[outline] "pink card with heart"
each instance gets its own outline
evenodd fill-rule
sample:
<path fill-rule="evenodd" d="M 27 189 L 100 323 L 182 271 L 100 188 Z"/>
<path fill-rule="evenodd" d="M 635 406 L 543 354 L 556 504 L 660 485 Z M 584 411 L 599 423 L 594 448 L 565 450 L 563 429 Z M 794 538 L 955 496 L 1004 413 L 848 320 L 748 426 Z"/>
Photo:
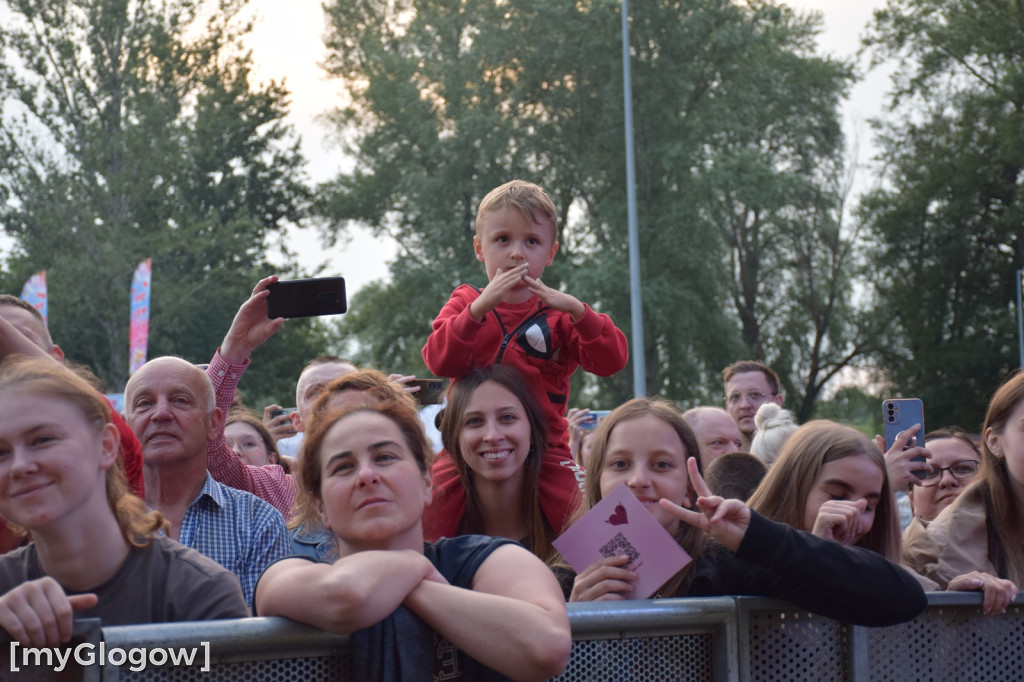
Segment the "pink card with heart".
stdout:
<path fill-rule="evenodd" d="M 654 593 L 672 576 L 693 560 L 624 484 L 619 484 L 584 516 L 552 543 L 575 571 L 580 573 L 597 560 L 613 556 L 627 556 L 631 559 L 627 567 L 638 575 L 635 591 L 627 596 L 632 599 L 645 599 Z"/>

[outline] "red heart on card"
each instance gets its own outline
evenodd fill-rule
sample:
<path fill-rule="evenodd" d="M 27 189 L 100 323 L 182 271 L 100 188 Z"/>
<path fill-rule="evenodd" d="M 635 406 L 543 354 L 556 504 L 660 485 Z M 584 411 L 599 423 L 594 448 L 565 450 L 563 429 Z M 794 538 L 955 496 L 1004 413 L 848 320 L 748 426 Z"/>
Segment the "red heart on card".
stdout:
<path fill-rule="evenodd" d="M 615 509 L 615 512 L 608 518 L 607 523 L 614 525 L 623 525 L 628 523 L 626 510 L 622 504 L 618 504 Z"/>

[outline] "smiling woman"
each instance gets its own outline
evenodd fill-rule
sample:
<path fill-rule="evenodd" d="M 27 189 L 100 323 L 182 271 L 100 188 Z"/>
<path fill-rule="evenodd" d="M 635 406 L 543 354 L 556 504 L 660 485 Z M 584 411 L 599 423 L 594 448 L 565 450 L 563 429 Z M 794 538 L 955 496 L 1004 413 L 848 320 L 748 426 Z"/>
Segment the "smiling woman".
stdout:
<path fill-rule="evenodd" d="M 53 646 L 70 639 L 73 611 L 84 617 L 99 617 L 107 625 L 244 617 L 249 615 L 237 579 L 216 563 L 158 533 L 167 526 L 160 513 L 147 511 L 142 500 L 130 494 L 117 461 L 119 439 L 106 401 L 87 382 L 48 358 L 9 360 L 0 368 L 0 495 L 0 516 L 30 532 L 33 543 L 0 556 L 0 626 L 25 646 Z"/>
<path fill-rule="evenodd" d="M 339 559 L 333 563 L 317 563 L 305 558 L 287 558 L 267 568 L 256 590 L 256 608 L 260 615 L 282 615 L 335 633 L 352 634 L 353 679 L 419 679 L 432 672 L 436 679 L 492 679 L 502 674 L 517 679 L 546 679 L 560 673 L 567 663 L 571 644 L 568 618 L 555 581 L 542 562 L 510 540 L 470 535 L 423 543 L 422 512 L 432 496 L 428 460 L 431 451 L 415 410 L 402 401 L 358 405 L 319 417 L 302 447 L 299 497 L 313 500 L 300 508 L 316 510 L 324 526 L 336 536 Z"/>
<path fill-rule="evenodd" d="M 444 450 L 434 469 L 445 466 L 449 457 L 458 473 L 458 481 L 438 493 L 438 497 L 425 513 L 427 536 L 433 538 L 475 533 L 510 538 L 521 542 L 542 559 L 546 559 L 552 550 L 551 543 L 563 527 L 566 507 L 574 508 L 575 490 L 541 484 L 542 448 L 547 441 L 546 415 L 533 397 L 522 375 L 514 368 L 503 364 L 473 370 L 452 386 L 440 425 Z"/>

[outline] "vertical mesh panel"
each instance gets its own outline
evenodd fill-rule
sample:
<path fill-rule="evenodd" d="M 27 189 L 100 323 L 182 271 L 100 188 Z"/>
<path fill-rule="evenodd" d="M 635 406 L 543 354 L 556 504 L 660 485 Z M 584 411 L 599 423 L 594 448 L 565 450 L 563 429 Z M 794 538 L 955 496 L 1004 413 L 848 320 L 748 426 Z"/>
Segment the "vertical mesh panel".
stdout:
<path fill-rule="evenodd" d="M 568 666 L 564 674 L 554 679 L 564 682 L 614 681 L 619 682 L 662 682 L 666 680 L 684 680 L 696 682 L 713 680 L 712 647 L 712 636 L 708 634 L 679 635 L 645 638 L 633 638 L 575 641 Z"/>
<path fill-rule="evenodd" d="M 848 643 L 845 627 L 834 621 L 795 610 L 750 610 L 747 614 L 749 629 L 749 679 L 753 682 L 838 682 L 847 678 Z"/>
<path fill-rule="evenodd" d="M 976 680 L 988 682 L 1019 682 L 1024 679 L 1024 609 L 1013 604 L 1002 616 L 984 617 L 978 607 L 948 606 L 928 609 L 914 621 L 890 627 L 868 629 L 869 680 L 880 682 L 910 680 L 925 682 L 960 682 L 964 680 Z"/>

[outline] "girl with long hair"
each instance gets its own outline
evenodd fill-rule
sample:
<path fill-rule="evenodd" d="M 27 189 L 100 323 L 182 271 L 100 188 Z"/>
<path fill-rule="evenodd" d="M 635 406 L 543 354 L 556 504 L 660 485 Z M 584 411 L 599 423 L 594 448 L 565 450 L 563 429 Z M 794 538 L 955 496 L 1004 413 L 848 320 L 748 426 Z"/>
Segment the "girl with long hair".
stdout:
<path fill-rule="evenodd" d="M 448 396 L 448 404 L 442 413 L 440 428 L 444 450 L 443 458 L 450 457 L 458 474 L 457 483 L 437 492 L 437 500 L 426 510 L 424 523 L 428 538 L 474 533 L 505 537 L 520 541 L 537 556 L 546 559 L 551 553 L 551 543 L 567 522 L 565 509 L 576 509 L 579 495 L 577 489 L 544 487 L 541 474 L 543 450 L 546 442 L 546 419 L 521 374 L 513 368 L 502 364 L 473 370 L 453 385 Z"/>
<path fill-rule="evenodd" d="M 927 525 L 927 538 L 919 538 L 904 549 L 904 561 L 915 570 L 932 580 L 942 589 L 956 589 L 966 575 L 975 581 L 986 581 L 973 589 L 985 589 L 985 613 L 1001 612 L 1024 584 L 1024 373 L 1017 373 L 1009 378 L 995 393 L 989 404 L 982 432 L 981 470 L 974 482 Z M 1002 580 L 1003 589 L 990 589 L 992 577 Z"/>
<path fill-rule="evenodd" d="M 147 511 L 143 500 L 130 493 L 117 459 L 120 441 L 106 400 L 83 379 L 48 358 L 14 358 L 0 366 L 0 486 L 0 515 L 30 536 L 32 542 L 0 557 L 0 627 L 25 646 L 53 646 L 70 639 L 74 612 L 84 617 L 98 617 L 107 625 L 244 617 L 249 615 L 237 578 L 213 561 L 161 534 L 167 523 L 159 513 Z"/>
<path fill-rule="evenodd" d="M 803 425 L 788 438 L 768 474 L 747 502 L 750 507 L 766 517 L 831 540 L 868 549 L 892 561 L 900 560 L 900 530 L 893 494 L 886 475 L 886 461 L 875 445 L 865 436 L 851 427 L 825 420 L 816 420 Z"/>

